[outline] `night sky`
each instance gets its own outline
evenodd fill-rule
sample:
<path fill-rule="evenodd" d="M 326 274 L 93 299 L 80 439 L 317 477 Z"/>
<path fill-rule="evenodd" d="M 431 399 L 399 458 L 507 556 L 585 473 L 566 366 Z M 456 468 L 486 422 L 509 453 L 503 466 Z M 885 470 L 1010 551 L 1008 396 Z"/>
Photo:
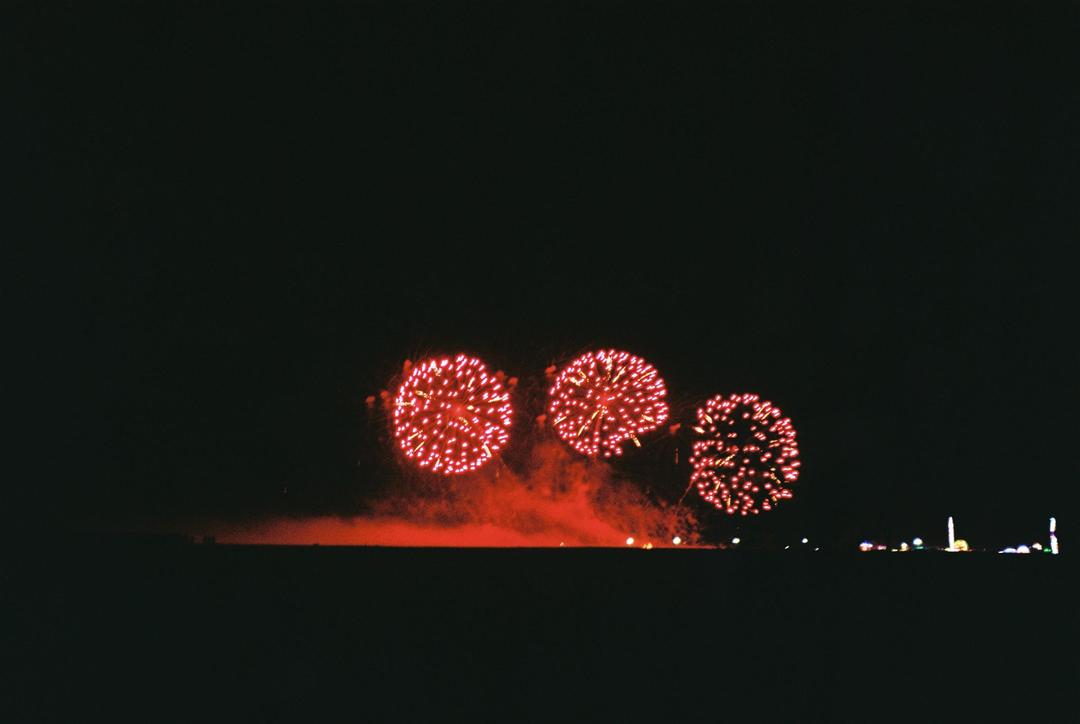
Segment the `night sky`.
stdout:
<path fill-rule="evenodd" d="M 1008 546 L 1043 536 L 1048 515 L 1065 519 L 1066 490 L 1075 483 L 1074 272 L 1066 253 L 1080 238 L 1079 8 L 1047 3 L 1038 12 L 937 2 L 861 4 L 388 2 L 115 4 L 110 9 L 52 2 L 20 4 L 3 51 L 12 76 L 7 135 L 20 182 L 16 197 L 51 260 L 49 309 L 64 323 L 46 334 L 57 350 L 45 361 L 66 401 L 50 414 L 53 457 L 76 461 L 80 472 L 41 481 L 42 492 L 84 526 L 173 518 L 353 513 L 399 470 L 363 400 L 387 386 L 406 358 L 464 350 L 538 387 L 545 367 L 601 345 L 629 349 L 655 364 L 667 381 L 676 418 L 688 422 L 695 404 L 718 392 L 756 391 L 782 407 L 798 428 L 805 469 L 794 499 L 753 525 L 802 532 L 845 547 L 863 538 L 943 537 L 947 514 L 973 543 Z"/>

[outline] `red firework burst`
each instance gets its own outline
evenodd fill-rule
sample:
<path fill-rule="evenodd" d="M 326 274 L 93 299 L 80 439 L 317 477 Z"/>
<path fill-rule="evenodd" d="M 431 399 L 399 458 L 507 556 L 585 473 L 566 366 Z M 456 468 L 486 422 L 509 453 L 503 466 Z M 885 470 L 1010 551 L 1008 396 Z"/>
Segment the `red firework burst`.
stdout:
<path fill-rule="evenodd" d="M 549 394 L 548 416 L 559 436 L 576 450 L 591 457 L 601 453 L 606 458 L 622 454 L 622 444 L 629 439 L 640 448 L 639 436 L 663 424 L 668 417 L 665 386 L 656 369 L 642 359 L 623 351 L 602 350 L 587 353 L 574 360 L 557 375 Z"/>
<path fill-rule="evenodd" d="M 800 463 L 795 431 L 789 418 L 783 417 L 779 408 L 755 394 L 733 394 L 725 398 L 721 394 L 709 400 L 704 407 L 697 410 L 697 425 L 691 429 L 700 437 L 693 443 L 690 460 L 693 469 L 690 480 L 705 500 L 726 513 L 748 515 L 771 510 L 780 500 L 792 498 L 792 494 L 787 486 L 798 479 Z"/>
<path fill-rule="evenodd" d="M 508 443 L 512 412 L 508 393 L 495 375 L 489 374 L 483 362 L 476 358 L 460 354 L 453 358 L 446 357 L 426 360 L 413 367 L 399 388 L 394 403 L 393 422 L 395 436 L 404 454 L 422 468 L 445 474 L 465 473 L 475 470 L 490 460 Z"/>

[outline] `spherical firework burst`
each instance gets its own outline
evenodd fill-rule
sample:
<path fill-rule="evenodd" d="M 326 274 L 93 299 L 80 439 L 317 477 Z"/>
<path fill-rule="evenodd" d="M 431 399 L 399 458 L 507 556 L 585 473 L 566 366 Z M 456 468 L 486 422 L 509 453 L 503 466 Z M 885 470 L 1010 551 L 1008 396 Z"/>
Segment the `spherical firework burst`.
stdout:
<path fill-rule="evenodd" d="M 692 471 L 690 481 L 705 500 L 726 513 L 746 515 L 772 510 L 780 500 L 792 498 L 792 494 L 787 486 L 798 479 L 800 463 L 795 431 L 789 418 L 783 417 L 779 408 L 755 394 L 732 394 L 726 398 L 720 395 L 709 400 L 704 407 L 697 410 L 697 425 L 691 428 L 698 438 L 693 442 L 690 460 Z"/>
<path fill-rule="evenodd" d="M 623 351 L 601 350 L 584 354 L 573 361 L 558 374 L 550 391 L 548 417 L 559 436 L 576 450 L 591 457 L 601 454 L 606 458 L 622 454 L 622 444 L 629 439 L 640 448 L 639 436 L 663 424 L 668 418 L 665 386 L 656 369 L 642 359 Z"/>
<path fill-rule="evenodd" d="M 490 374 L 481 360 L 461 354 L 453 358 L 446 357 L 426 360 L 413 367 L 399 387 L 394 403 L 393 417 L 394 433 L 403 452 L 420 467 L 437 473 L 454 474 L 470 472 L 485 464 L 508 442 L 512 411 L 508 393 L 495 375 Z"/>

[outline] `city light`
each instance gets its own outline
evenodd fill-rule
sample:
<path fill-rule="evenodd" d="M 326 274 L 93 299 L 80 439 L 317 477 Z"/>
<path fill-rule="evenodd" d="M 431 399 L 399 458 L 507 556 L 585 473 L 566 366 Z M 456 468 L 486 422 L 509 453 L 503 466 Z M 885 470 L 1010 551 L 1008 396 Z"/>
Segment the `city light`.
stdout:
<path fill-rule="evenodd" d="M 858 544 L 859 550 L 864 552 L 876 551 L 906 552 L 911 550 L 926 551 L 969 552 L 975 550 L 967 540 L 956 537 L 954 517 L 948 516 L 947 525 L 949 542 L 947 547 L 942 548 L 927 545 L 923 538 L 914 536 L 909 544 L 906 540 L 897 545 L 877 543 L 871 540 L 864 540 Z M 1051 554 L 1057 554 L 1056 520 L 1051 517 L 1049 525 L 1050 533 L 1050 540 L 1049 545 L 1040 541 L 997 549 L 980 549 L 989 552 L 996 550 L 999 553 L 1018 554 L 1042 553 Z"/>

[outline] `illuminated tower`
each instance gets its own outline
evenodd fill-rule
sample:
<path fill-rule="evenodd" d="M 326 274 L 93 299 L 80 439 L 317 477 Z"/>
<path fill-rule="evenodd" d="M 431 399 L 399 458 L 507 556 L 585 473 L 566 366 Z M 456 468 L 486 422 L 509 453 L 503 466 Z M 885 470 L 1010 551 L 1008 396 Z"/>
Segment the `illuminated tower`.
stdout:
<path fill-rule="evenodd" d="M 952 551 L 955 550 L 955 545 L 954 524 L 952 516 L 949 516 L 948 521 L 948 550 Z"/>
<path fill-rule="evenodd" d="M 1049 521 L 1050 542 L 1052 554 L 1057 555 L 1058 553 L 1058 543 L 1056 533 L 1056 519 L 1052 516 Z"/>

